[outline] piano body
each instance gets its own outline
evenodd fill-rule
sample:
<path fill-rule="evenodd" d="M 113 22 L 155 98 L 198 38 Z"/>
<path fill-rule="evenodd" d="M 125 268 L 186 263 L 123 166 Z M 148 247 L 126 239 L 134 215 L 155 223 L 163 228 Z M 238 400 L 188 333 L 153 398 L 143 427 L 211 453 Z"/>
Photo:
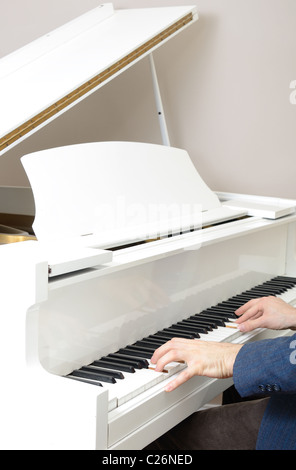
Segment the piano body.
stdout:
<path fill-rule="evenodd" d="M 232 194 L 215 194 L 202 180 L 185 150 L 163 145 L 129 142 L 97 142 L 44 150 L 24 156 L 22 162 L 32 187 L 36 209 L 34 231 L 38 239 L 0 246 L 1 266 L 1 366 L 2 370 L 0 440 L 2 449 L 140 449 L 211 400 L 231 385 L 232 381 L 195 377 L 170 394 L 164 392 L 164 385 L 186 365 L 172 363 L 163 374 L 145 367 L 152 349 L 146 346 L 176 334 L 189 334 L 183 325 L 196 321 L 196 316 L 211 308 L 217 313 L 218 304 L 262 284 L 270 288 L 296 276 L 295 252 L 296 246 L 296 201 Z M 199 333 L 198 339 L 237 342 L 241 343 L 289 333 L 259 330 L 243 335 L 234 328 L 230 318 L 217 327 L 212 315 L 213 325 Z M 114 353 L 117 364 L 135 363 L 133 369 L 125 370 L 113 380 L 106 379 L 107 372 L 116 369 L 112 362 Z M 290 279 L 289 288 L 275 292 L 291 304 L 296 302 L 296 292 Z M 104 380 L 96 380 L 93 374 L 98 372 L 94 361 L 99 361 L 106 374 L 100 372 Z M 13 139 L 23 137 L 15 130 Z"/>
<path fill-rule="evenodd" d="M 245 215 L 245 210 L 229 208 L 207 187 L 199 176 L 185 151 L 161 145 L 121 142 L 99 142 L 47 150 L 24 156 L 22 160 L 33 189 L 36 207 L 35 229 L 38 240 L 1 246 L 2 313 L 1 318 L 1 367 L 6 383 L 2 385 L 1 416 L 1 445 L 5 448 L 66 448 L 139 449 L 216 396 L 231 384 L 231 380 L 213 380 L 197 376 L 169 395 L 163 389 L 171 374 L 177 373 L 183 365 L 174 364 L 169 373 L 160 373 L 147 369 L 125 374 L 125 379 L 118 379 L 115 384 L 104 383 L 100 386 L 67 378 L 72 372 L 103 358 L 240 293 L 279 275 L 295 276 L 295 212 L 273 219 Z M 199 337 L 217 340 L 220 328 L 223 341 L 244 342 L 280 333 L 261 331 L 240 335 L 234 328 L 220 327 Z M 292 303 L 296 294 L 292 289 L 285 294 Z M 259 199 L 255 202 L 265 208 L 270 202 Z M 127 165 L 131 170 L 131 178 L 126 178 L 124 171 Z M 283 201 L 277 201 L 278 207 L 287 210 Z"/>

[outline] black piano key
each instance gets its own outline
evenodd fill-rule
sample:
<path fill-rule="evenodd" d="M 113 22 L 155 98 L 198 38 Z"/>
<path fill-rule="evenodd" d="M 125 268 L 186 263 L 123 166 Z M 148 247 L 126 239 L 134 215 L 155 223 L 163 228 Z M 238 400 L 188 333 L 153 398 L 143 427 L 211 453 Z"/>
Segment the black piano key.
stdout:
<path fill-rule="evenodd" d="M 234 297 L 231 299 L 236 302 L 235 303 L 240 305 L 240 306 L 244 304 L 248 301 L 256 297 L 256 296 L 248 294 L 242 294 Z M 235 306 L 234 308 L 231 302 L 229 306 L 224 307 L 225 309 L 234 310 L 237 308 Z"/>
<path fill-rule="evenodd" d="M 181 322 L 177 322 L 177 325 L 185 326 L 191 329 L 191 328 L 199 333 L 208 334 L 208 332 L 213 331 L 213 327 L 210 326 L 205 323 L 201 323 L 188 320 L 182 320 Z"/>
<path fill-rule="evenodd" d="M 254 288 L 247 291 L 245 292 L 248 294 L 255 295 L 259 295 L 264 296 L 280 294 L 285 292 L 287 290 L 283 288 L 269 288 L 257 287 L 259 288 Z"/>
<path fill-rule="evenodd" d="M 280 288 L 257 287 L 256 288 L 252 288 L 246 291 L 245 290 L 245 294 L 254 296 L 258 296 L 281 294 L 282 292 L 286 292 L 284 288 L 278 289 Z"/>
<path fill-rule="evenodd" d="M 230 299 L 231 300 L 224 301 L 220 303 L 219 303 L 214 307 L 217 308 L 224 308 L 228 307 L 229 309 L 233 309 L 233 311 L 240 307 L 242 305 L 241 302 L 232 300 Z"/>
<path fill-rule="evenodd" d="M 225 321 L 229 321 L 230 318 L 234 318 L 234 315 L 236 319 L 236 317 L 234 313 L 235 309 L 227 310 L 225 310 L 222 308 L 211 307 L 211 308 L 205 310 L 199 313 L 207 315 L 208 314 L 214 315 L 219 318 L 223 319 Z"/>
<path fill-rule="evenodd" d="M 296 277 L 292 277 L 279 275 L 277 276 L 276 276 L 273 278 L 271 279 L 277 279 L 290 280 L 295 282 L 296 285 Z"/>
<path fill-rule="evenodd" d="M 234 314 L 234 313 L 237 308 L 236 306 L 228 305 L 217 305 L 208 308 L 202 312 L 214 312 L 218 313 L 222 316 L 223 315 L 226 317 L 228 317 Z M 243 304 L 244 302 L 240 303 Z"/>
<path fill-rule="evenodd" d="M 151 347 L 140 346 L 134 344 L 127 346 L 128 351 L 130 349 L 141 352 L 150 353 L 152 357 L 152 355 L 155 349 L 154 348 L 150 346 Z"/>
<path fill-rule="evenodd" d="M 291 289 L 292 285 L 287 285 L 283 283 L 274 283 L 270 282 L 268 283 L 263 284 L 260 286 L 255 286 L 254 289 L 260 289 L 278 291 L 276 290 L 280 289 L 284 292 L 286 292 L 290 287 Z"/>
<path fill-rule="evenodd" d="M 286 279 L 272 279 L 269 281 L 267 281 L 267 284 L 270 285 L 278 285 L 286 287 L 289 289 L 295 287 L 295 278 L 288 278 Z"/>
<path fill-rule="evenodd" d="M 157 332 L 154 336 L 157 338 L 163 338 L 165 341 L 166 342 L 170 340 L 174 337 L 176 337 L 176 336 L 171 334 L 160 331 L 161 332 Z"/>
<path fill-rule="evenodd" d="M 275 296 L 282 293 L 275 292 L 269 291 L 271 292 L 263 291 L 257 291 L 253 293 L 251 293 L 251 299 L 259 299 L 263 297 L 274 296 Z"/>
<path fill-rule="evenodd" d="M 245 298 L 242 299 L 242 298 L 234 300 L 231 301 L 231 299 L 219 303 L 205 310 L 214 309 L 218 310 L 217 309 L 221 310 L 221 312 L 229 313 L 233 313 L 236 309 L 238 304 L 239 306 L 245 303 Z M 252 297 L 251 297 L 249 298 L 254 298 Z"/>
<path fill-rule="evenodd" d="M 286 291 L 294 287 L 295 287 L 294 283 L 290 282 L 292 283 L 286 282 L 286 283 L 279 281 L 281 282 L 276 281 L 278 282 L 270 282 L 265 285 L 269 286 L 273 286 L 271 287 L 277 286 L 285 289 L 285 291 Z"/>
<path fill-rule="evenodd" d="M 265 283 L 259 284 L 252 287 L 246 290 L 245 292 L 249 291 L 264 290 L 268 291 L 272 289 L 275 290 L 279 289 L 280 290 L 284 288 L 285 290 L 285 287 L 284 286 L 277 283 L 271 283 L 267 282 Z"/>
<path fill-rule="evenodd" d="M 217 326 L 225 326 L 225 321 L 220 317 L 216 316 L 213 314 L 207 313 L 209 314 L 197 314 L 188 318 L 194 318 L 192 319 L 199 317 L 197 316 L 201 316 L 203 318 L 208 319 L 215 322 Z"/>
<path fill-rule="evenodd" d="M 270 296 L 275 296 L 276 294 L 277 293 L 272 293 L 260 292 L 262 293 L 252 294 L 250 300 L 255 299 L 259 299 L 263 297 Z M 239 306 L 241 306 L 240 304 Z M 238 308 L 237 306 L 236 308 Z"/>
<path fill-rule="evenodd" d="M 237 315 L 235 313 L 236 309 L 233 310 L 228 312 L 224 311 L 219 308 L 215 309 L 215 308 L 211 309 L 207 310 L 209 311 L 203 311 L 202 314 L 205 315 L 210 315 L 221 320 L 225 322 L 229 322 L 233 319 L 237 319 Z"/>
<path fill-rule="evenodd" d="M 98 374 L 102 374 L 109 377 L 113 377 L 115 379 L 123 379 L 124 377 L 122 373 L 122 372 L 117 371 L 103 368 L 100 368 L 96 366 L 82 366 L 79 370 L 92 373 Z"/>
<path fill-rule="evenodd" d="M 96 373 L 84 371 L 77 369 L 78 370 L 74 370 L 70 375 L 69 373 L 70 376 L 79 377 L 96 381 L 112 383 L 116 383 L 116 380 L 112 377 L 109 376 L 101 373 Z"/>
<path fill-rule="evenodd" d="M 233 304 L 228 304 L 223 305 L 219 304 L 212 309 L 216 311 L 215 312 L 225 316 L 225 318 L 237 318 L 235 311 L 242 306 L 245 302 L 239 302 L 241 303 Z"/>
<path fill-rule="evenodd" d="M 100 359 L 90 364 L 91 366 L 95 366 L 103 368 L 107 368 L 116 370 L 129 373 L 133 373 L 135 372 L 135 368 L 131 365 L 125 364 L 110 360 L 104 360 Z"/>
<path fill-rule="evenodd" d="M 255 297 L 249 294 L 248 295 L 246 294 L 240 294 L 242 295 L 238 295 L 233 298 L 235 299 L 241 303 L 241 305 L 245 304 L 245 303 L 254 298 Z"/>
<path fill-rule="evenodd" d="M 100 382 L 96 381 L 92 381 L 82 377 L 71 376 L 73 375 L 70 374 L 65 377 L 67 378 L 81 382 L 86 383 L 97 386 L 103 386 Z"/>
<path fill-rule="evenodd" d="M 157 331 L 157 335 L 168 337 L 170 339 L 174 338 L 175 337 L 190 339 L 194 339 L 194 337 L 193 335 L 183 334 L 178 331 L 174 331 L 166 329 L 165 329 L 158 332 Z"/>
<path fill-rule="evenodd" d="M 184 331 L 199 333 L 206 334 L 208 333 L 208 331 L 205 327 L 194 325 L 187 324 L 182 322 L 178 322 L 174 324 L 173 323 L 172 328 L 176 329 L 180 329 Z"/>
<path fill-rule="evenodd" d="M 231 315 L 234 315 L 234 312 L 236 309 L 237 308 L 232 305 L 216 305 L 218 306 L 213 306 L 206 309 L 199 313 L 205 313 L 214 312 L 227 319 L 227 318 L 231 318 Z"/>
<path fill-rule="evenodd" d="M 166 342 L 170 340 L 174 337 L 176 337 L 176 335 L 168 334 L 169 333 L 162 332 L 161 334 L 157 333 L 156 334 L 155 336 L 158 338 L 164 339 L 165 341 L 163 342 Z"/>
<path fill-rule="evenodd" d="M 236 306 L 236 305 L 240 305 L 242 300 L 233 297 L 218 303 L 215 307 L 219 307 L 221 306 L 227 308 L 225 307 L 232 308 Z M 248 292 L 245 292 L 244 295 L 251 295 L 252 298 L 256 296 L 256 293 L 252 294 Z"/>
<path fill-rule="evenodd" d="M 187 318 L 176 323 L 176 325 L 187 326 L 191 328 L 195 328 L 198 332 L 198 329 L 204 330 L 200 332 L 205 332 L 212 331 L 213 327 L 208 323 L 206 321 L 202 322 L 200 322 L 196 321 L 196 322 L 188 320 Z"/>
<path fill-rule="evenodd" d="M 150 335 L 146 338 L 149 339 L 150 339 L 154 341 L 156 340 L 157 341 L 161 343 L 159 344 L 165 344 L 170 338 L 171 340 L 171 338 L 167 336 L 166 338 L 164 335 L 160 336 L 156 334 L 152 335 Z"/>
<path fill-rule="evenodd" d="M 242 299 L 242 300 L 246 297 L 250 295 L 251 294 L 246 294 L 246 292 L 242 292 L 237 294 L 236 294 L 227 299 L 226 299 L 221 302 L 227 302 L 233 300 L 238 300 Z"/>
<path fill-rule="evenodd" d="M 260 291 L 256 290 L 258 291 L 246 291 L 245 295 L 249 295 L 251 298 L 252 299 L 260 298 L 266 296 L 273 296 L 276 294 L 273 292 Z"/>
<path fill-rule="evenodd" d="M 281 288 L 283 291 L 283 293 L 288 291 L 288 290 L 293 288 L 294 287 L 293 285 L 277 284 L 278 285 L 274 284 L 270 283 L 272 284 L 268 284 L 267 288 L 272 288 L 278 290 L 276 289 Z"/>
<path fill-rule="evenodd" d="M 202 318 L 198 319 L 197 317 L 193 319 L 191 316 L 191 318 L 189 317 L 188 319 L 182 320 L 182 323 L 190 324 L 205 327 L 208 331 L 212 331 L 213 329 L 217 329 L 217 326 L 215 322 L 211 320 L 207 320 Z"/>
<path fill-rule="evenodd" d="M 141 354 L 137 351 L 136 350 L 120 348 L 117 352 L 121 354 L 132 356 L 134 356 L 140 359 L 140 358 L 144 358 L 149 359 L 153 356 L 152 355 L 151 353 L 143 352 Z"/>
<path fill-rule="evenodd" d="M 257 294 L 243 294 L 239 296 L 236 296 L 235 300 L 238 302 L 239 302 L 240 306 L 243 305 L 250 300 L 263 297 L 267 294 L 263 293 Z"/>
<path fill-rule="evenodd" d="M 135 357 L 127 354 L 115 353 L 110 353 L 107 357 L 113 358 L 119 361 L 120 362 L 126 363 L 131 365 L 137 369 L 148 368 L 149 363 L 146 359 L 138 357 Z"/>
<path fill-rule="evenodd" d="M 276 280 L 278 281 L 273 280 L 269 280 L 257 286 L 253 286 L 256 288 L 257 287 L 265 287 L 265 286 L 269 287 L 273 287 L 278 288 L 276 287 L 284 288 L 288 289 L 294 287 L 294 285 L 295 285 L 293 281 L 286 281 Z"/>
<path fill-rule="evenodd" d="M 134 345 L 139 346 L 141 346 L 149 348 L 153 351 L 155 351 L 158 347 L 159 349 L 160 344 L 158 343 L 148 342 L 150 341 L 147 341 L 141 340 L 134 343 Z"/>
<path fill-rule="evenodd" d="M 229 318 L 229 314 L 225 314 L 224 312 L 220 312 L 217 308 L 217 310 L 211 309 L 207 309 L 209 310 L 204 310 L 201 312 L 192 315 L 192 319 L 198 319 L 196 320 L 203 319 L 208 319 L 211 321 L 223 321 L 223 327 L 226 320 L 227 322 Z M 222 324 L 219 325 L 222 326 Z"/>
<path fill-rule="evenodd" d="M 236 320 L 237 316 L 234 313 L 235 309 L 231 312 L 224 312 L 217 308 L 218 309 L 210 309 L 207 311 L 202 312 L 203 315 L 209 315 L 219 319 L 225 322 L 229 322 L 230 320 L 235 318 Z"/>
<path fill-rule="evenodd" d="M 198 338 L 200 337 L 198 333 L 190 330 L 191 329 L 180 327 L 179 327 L 175 324 L 168 328 L 166 328 L 162 331 L 168 331 L 170 334 L 170 332 L 188 336 L 192 339 Z"/>
<path fill-rule="evenodd" d="M 294 283 L 295 286 L 296 284 L 296 279 L 295 277 L 283 276 L 277 276 L 273 278 L 272 277 L 271 281 L 275 281 L 279 280 L 285 282 L 290 282 Z"/>
<path fill-rule="evenodd" d="M 142 338 L 142 341 L 145 341 L 150 343 L 157 344 L 158 346 L 158 347 L 165 343 L 166 341 L 163 337 L 161 338 L 155 337 L 152 335 L 150 335 L 147 337 Z"/>
<path fill-rule="evenodd" d="M 270 279 L 271 280 L 266 281 L 261 284 L 259 284 L 253 287 L 267 286 L 271 285 L 272 286 L 281 286 L 290 285 L 294 284 L 291 282 L 276 280 L 278 281 L 274 280 Z"/>

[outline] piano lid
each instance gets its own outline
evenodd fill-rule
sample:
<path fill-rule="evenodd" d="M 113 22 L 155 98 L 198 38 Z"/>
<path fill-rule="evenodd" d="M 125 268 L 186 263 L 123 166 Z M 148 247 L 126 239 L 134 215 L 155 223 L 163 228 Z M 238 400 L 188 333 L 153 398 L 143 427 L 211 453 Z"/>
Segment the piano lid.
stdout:
<path fill-rule="evenodd" d="M 78 237 L 88 243 L 90 234 L 95 240 L 96 246 L 103 248 L 108 248 L 183 232 L 187 230 L 200 228 L 203 224 L 216 223 L 234 218 L 245 213 L 240 209 L 235 210 L 222 206 L 217 196 L 212 192 L 199 175 L 186 151 L 166 146 L 131 142 L 100 142 L 74 145 L 45 150 L 26 155 L 21 160 L 31 184 L 35 200 L 36 214 L 33 228 L 38 240 L 43 241 L 74 239 Z"/>
<path fill-rule="evenodd" d="M 191 24 L 197 19 L 196 7 L 192 6 L 168 7 L 115 10 L 110 2 L 102 5 L 5 57 L 0 60 L 0 100 L 1 104 L 0 127 L 0 154 L 4 152 L 96 90 L 123 71 L 151 52 Z"/>

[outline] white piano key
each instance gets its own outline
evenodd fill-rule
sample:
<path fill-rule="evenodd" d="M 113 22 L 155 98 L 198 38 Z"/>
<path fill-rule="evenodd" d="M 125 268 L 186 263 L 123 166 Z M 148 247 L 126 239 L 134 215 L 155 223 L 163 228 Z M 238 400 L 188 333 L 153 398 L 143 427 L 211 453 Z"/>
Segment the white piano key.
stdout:
<path fill-rule="evenodd" d="M 146 369 L 142 369 L 133 374 L 125 374 L 125 379 L 119 381 L 119 379 L 116 384 L 108 384 L 109 396 L 112 400 L 115 396 L 119 407 L 120 406 L 136 396 L 144 392 L 148 388 L 152 387 L 163 380 L 163 373 L 158 373 L 152 370 Z"/>
<path fill-rule="evenodd" d="M 200 334 L 200 339 L 207 341 L 218 341 L 216 342 L 230 341 L 235 338 L 241 334 L 237 327 L 233 326 L 229 327 L 220 327 L 212 331 L 207 334 Z"/>
<path fill-rule="evenodd" d="M 120 380 L 116 380 L 116 384 L 108 384 L 110 383 L 103 384 L 103 388 L 108 388 L 109 394 L 109 400 L 116 400 L 117 406 L 122 405 L 136 396 L 143 393 L 148 385 L 149 383 L 151 388 L 162 380 L 160 376 L 155 376 L 143 373 L 147 369 L 136 370 L 136 373 L 123 373 L 124 378 Z"/>
<path fill-rule="evenodd" d="M 113 409 L 117 408 L 118 404 L 118 401 L 116 396 L 111 397 L 109 393 L 108 406 L 108 412 L 112 411 Z M 71 378 L 71 380 L 76 380 L 84 383 L 86 385 L 84 386 L 89 386 L 93 387 L 92 382 L 95 384 L 97 382 L 90 380 L 92 379 L 88 379 L 80 377 L 74 377 L 76 378 Z M 103 388 L 107 388 L 105 383 L 100 382 Z M 109 385 L 114 385 L 112 384 L 107 384 Z"/>
<path fill-rule="evenodd" d="M 185 367 L 185 365 L 181 363 L 177 362 L 173 362 L 169 363 L 165 366 L 163 375 L 163 379 L 165 379 L 178 372 L 183 368 Z M 154 370 L 156 366 L 156 364 L 152 364 L 149 360 L 149 368 L 152 370 Z"/>
<path fill-rule="evenodd" d="M 292 288 L 291 288 L 286 292 L 277 296 L 286 302 L 292 305 L 295 305 L 296 303 L 296 287 Z"/>
<path fill-rule="evenodd" d="M 165 367 L 165 372 L 157 372 L 154 370 L 155 366 L 149 362 L 149 369 L 139 369 L 134 373 L 123 373 L 125 379 L 119 380 L 118 379 L 116 384 L 103 384 L 103 387 L 108 389 L 109 393 L 109 400 L 117 399 L 117 406 L 121 405 L 159 383 L 180 370 L 186 366 L 183 364 L 172 362 Z"/>

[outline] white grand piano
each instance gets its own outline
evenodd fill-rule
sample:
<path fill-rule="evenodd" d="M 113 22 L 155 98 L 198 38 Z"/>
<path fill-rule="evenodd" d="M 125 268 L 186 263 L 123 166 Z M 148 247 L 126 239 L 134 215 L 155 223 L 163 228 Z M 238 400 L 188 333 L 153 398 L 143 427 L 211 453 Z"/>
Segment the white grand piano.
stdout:
<path fill-rule="evenodd" d="M 43 150 L 22 157 L 22 162 L 31 184 L 36 210 L 34 229 L 37 241 L 28 241 L 0 246 L 1 318 L 0 338 L 1 358 L 0 445 L 2 449 L 102 449 L 109 450 L 140 449 L 214 398 L 231 385 L 231 379 L 223 380 L 195 377 L 170 394 L 164 392 L 164 385 L 186 365 L 171 363 L 165 372 L 159 373 L 150 368 L 149 359 L 154 348 L 172 336 L 181 335 L 198 339 L 243 343 L 290 332 L 272 332 L 261 330 L 242 335 L 233 325 L 233 312 L 238 304 L 250 297 L 269 294 L 278 295 L 293 305 L 296 300 L 296 226 L 295 201 L 235 194 L 215 193 L 204 183 L 185 150 L 163 145 L 129 142 L 98 142 Z M 96 18 L 94 25 L 78 36 L 83 44 L 87 34 L 104 33 L 131 17 L 145 23 L 150 14 L 152 31 L 155 17 L 155 9 L 114 12 L 108 3 L 88 16 L 88 20 Z M 2 135 L 3 152 L 26 135 L 35 131 L 46 122 L 38 117 L 50 107 L 48 101 L 34 111 L 30 110 L 31 119 L 19 117 L 15 126 Z M 176 23 L 180 25 L 185 17 L 193 21 L 196 16 L 195 7 L 160 8 L 154 35 L 158 36 Z M 10 67 L 11 79 L 29 67 L 22 63 L 25 55 L 20 51 L 5 59 L 5 67 Z M 96 15 L 106 9 L 108 15 L 98 22 Z M 148 41 L 146 37 L 138 41 L 137 48 Z M 57 32 L 72 31 L 73 24 Z M 39 70 L 38 59 L 30 63 Z M 53 52 L 62 54 L 63 45 Z M 32 52 L 36 44 L 27 49 Z"/>

